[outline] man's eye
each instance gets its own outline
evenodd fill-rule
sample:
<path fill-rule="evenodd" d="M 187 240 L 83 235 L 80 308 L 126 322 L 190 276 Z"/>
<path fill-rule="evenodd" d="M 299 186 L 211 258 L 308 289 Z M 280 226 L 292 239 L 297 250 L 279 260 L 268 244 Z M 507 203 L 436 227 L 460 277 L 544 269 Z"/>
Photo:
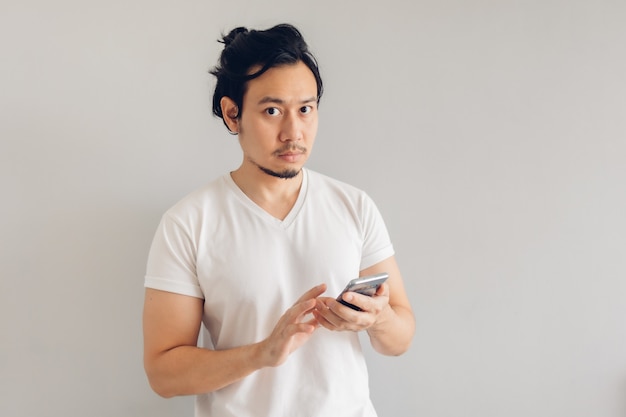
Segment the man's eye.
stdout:
<path fill-rule="evenodd" d="M 271 107 L 266 109 L 266 113 L 269 115 L 274 116 L 279 114 L 279 110 L 278 109 L 274 107 Z"/>
<path fill-rule="evenodd" d="M 310 106 L 304 106 L 300 108 L 300 112 L 303 114 L 307 114 L 311 112 L 312 111 L 312 107 Z"/>

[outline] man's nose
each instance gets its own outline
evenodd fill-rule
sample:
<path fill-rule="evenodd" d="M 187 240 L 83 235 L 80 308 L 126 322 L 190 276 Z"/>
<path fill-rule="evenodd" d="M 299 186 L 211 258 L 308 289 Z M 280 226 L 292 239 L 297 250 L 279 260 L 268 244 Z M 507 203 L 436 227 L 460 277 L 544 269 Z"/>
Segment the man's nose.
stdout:
<path fill-rule="evenodd" d="M 285 117 L 281 126 L 280 139 L 282 141 L 298 141 L 302 139 L 303 133 L 303 129 L 302 122 L 297 115 L 289 113 Z"/>

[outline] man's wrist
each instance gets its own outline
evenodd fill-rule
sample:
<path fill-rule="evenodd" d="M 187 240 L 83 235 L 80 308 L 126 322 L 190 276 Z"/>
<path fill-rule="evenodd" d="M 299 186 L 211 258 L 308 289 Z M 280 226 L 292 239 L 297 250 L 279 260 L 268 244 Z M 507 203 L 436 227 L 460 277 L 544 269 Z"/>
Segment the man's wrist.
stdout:
<path fill-rule="evenodd" d="M 252 367 L 256 370 L 258 370 L 269 366 L 269 361 L 267 357 L 267 350 L 265 346 L 266 342 L 262 341 L 253 344 L 249 346 L 250 350 L 249 355 L 250 355 L 249 360 Z"/>
<path fill-rule="evenodd" d="M 378 314 L 375 322 L 367 330 L 370 335 L 374 335 L 381 332 L 386 328 L 387 324 L 394 317 L 395 313 L 392 307 L 388 303 L 383 310 Z"/>

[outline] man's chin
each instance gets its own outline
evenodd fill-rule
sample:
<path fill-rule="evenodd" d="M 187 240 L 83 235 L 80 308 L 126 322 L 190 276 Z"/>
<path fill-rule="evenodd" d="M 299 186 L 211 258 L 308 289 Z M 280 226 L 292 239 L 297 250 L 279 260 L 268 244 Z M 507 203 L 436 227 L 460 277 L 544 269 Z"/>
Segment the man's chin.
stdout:
<path fill-rule="evenodd" d="M 263 167 L 259 166 L 259 169 L 266 174 L 276 178 L 285 179 L 290 179 L 295 177 L 300 173 L 301 169 L 287 169 L 280 171 L 276 171 Z"/>

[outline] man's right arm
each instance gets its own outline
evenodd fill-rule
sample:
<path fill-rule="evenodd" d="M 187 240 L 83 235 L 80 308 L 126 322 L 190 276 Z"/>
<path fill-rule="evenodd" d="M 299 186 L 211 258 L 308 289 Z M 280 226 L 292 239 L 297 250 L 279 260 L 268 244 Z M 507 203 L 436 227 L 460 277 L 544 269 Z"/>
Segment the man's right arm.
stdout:
<path fill-rule="evenodd" d="M 271 366 L 277 366 L 283 363 L 291 353 L 307 341 L 319 324 L 315 321 L 303 321 L 304 317 L 315 307 L 315 299 L 325 291 L 325 286 L 321 285 L 308 291 L 289 309 L 283 315 L 268 338 L 259 342 L 231 349 L 221 350 L 212 350 L 196 347 L 202 318 L 204 301 L 198 298 L 147 288 L 145 295 L 143 319 L 144 347 L 144 366 L 151 386 L 155 392 L 164 397 L 198 394 L 217 390 L 241 379 L 261 368 Z"/>

